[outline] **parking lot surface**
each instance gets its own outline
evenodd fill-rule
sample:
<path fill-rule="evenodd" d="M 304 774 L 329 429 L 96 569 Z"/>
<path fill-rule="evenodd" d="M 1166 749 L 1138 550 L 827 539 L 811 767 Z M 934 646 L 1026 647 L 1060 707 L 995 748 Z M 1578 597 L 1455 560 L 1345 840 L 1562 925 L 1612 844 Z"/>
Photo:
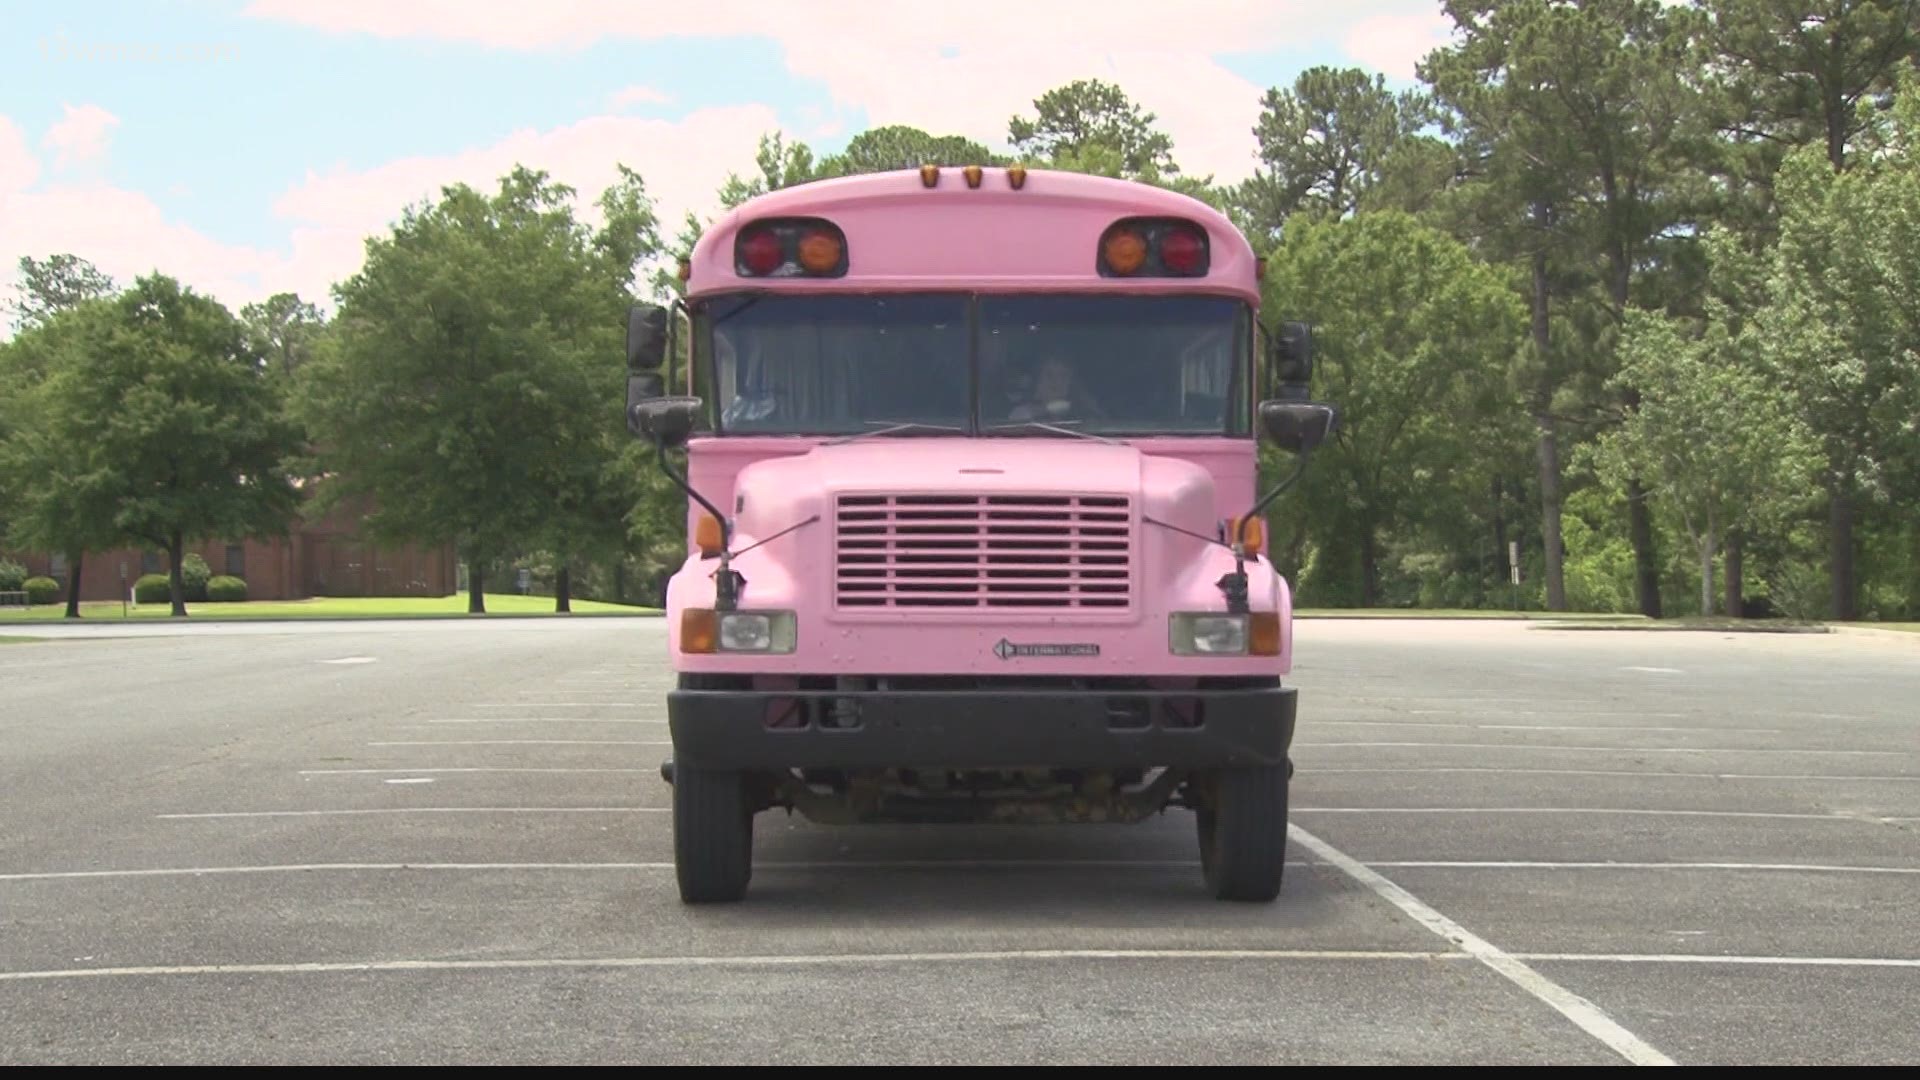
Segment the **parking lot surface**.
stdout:
<path fill-rule="evenodd" d="M 1220 904 L 1203 894 L 1192 814 L 1181 809 L 1139 826 L 834 828 L 771 814 L 759 818 L 753 887 L 742 905 L 684 908 L 675 893 L 668 808 L 665 625 L 657 619 L 581 620 L 91 628 L 0 652 L 0 1061 L 38 1063 L 1895 1064 L 1920 1051 L 1920 637 L 1561 630 L 1520 623 L 1313 620 L 1299 623 L 1292 859 L 1274 905 Z"/>

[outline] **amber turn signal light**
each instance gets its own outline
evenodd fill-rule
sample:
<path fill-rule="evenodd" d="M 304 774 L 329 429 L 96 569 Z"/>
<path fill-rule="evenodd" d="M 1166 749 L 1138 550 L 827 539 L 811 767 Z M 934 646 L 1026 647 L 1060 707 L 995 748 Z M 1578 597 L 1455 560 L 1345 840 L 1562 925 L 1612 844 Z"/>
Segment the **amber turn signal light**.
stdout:
<path fill-rule="evenodd" d="M 718 630 L 716 613 L 711 609 L 688 608 L 683 610 L 680 625 L 680 651 L 685 653 L 713 654 L 717 650 Z"/>
<path fill-rule="evenodd" d="M 1246 554 L 1257 555 L 1264 553 L 1266 546 L 1266 524 L 1264 518 L 1254 517 L 1245 519 L 1234 518 L 1230 523 L 1233 531 L 1228 538 L 1230 543 L 1244 540 Z"/>
<path fill-rule="evenodd" d="M 1147 251 L 1146 240 L 1137 232 L 1127 228 L 1110 233 L 1103 245 L 1103 257 L 1107 266 L 1115 273 L 1124 275 L 1133 273 L 1141 267 L 1145 260 Z"/>
<path fill-rule="evenodd" d="M 724 531 L 719 520 L 709 513 L 702 513 L 696 521 L 694 531 L 694 542 L 703 557 L 714 557 L 720 554 L 724 546 Z"/>
<path fill-rule="evenodd" d="M 1250 655 L 1275 656 L 1280 654 L 1282 643 L 1280 619 L 1278 612 L 1255 612 L 1250 615 L 1248 642 Z"/>

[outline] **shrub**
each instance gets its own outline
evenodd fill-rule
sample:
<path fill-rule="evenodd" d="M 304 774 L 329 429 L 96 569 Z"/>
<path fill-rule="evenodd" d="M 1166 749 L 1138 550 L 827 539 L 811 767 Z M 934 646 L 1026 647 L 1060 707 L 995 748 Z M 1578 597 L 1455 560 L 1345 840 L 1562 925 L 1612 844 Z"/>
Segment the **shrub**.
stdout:
<path fill-rule="evenodd" d="M 184 556 L 182 563 L 183 591 L 187 602 L 202 602 L 208 599 L 208 586 L 211 576 L 211 569 L 202 556 L 195 553 Z"/>
<path fill-rule="evenodd" d="M 213 576 L 206 585 L 207 599 L 216 602 L 238 602 L 247 600 L 247 584 L 242 578 L 225 575 Z"/>
<path fill-rule="evenodd" d="M 134 590 L 136 602 L 146 604 L 163 604 L 170 603 L 170 580 L 167 574 L 146 574 L 137 580 Z"/>
<path fill-rule="evenodd" d="M 0 592 L 21 591 L 28 576 L 28 572 L 24 566 L 4 559 L 0 559 Z"/>
<path fill-rule="evenodd" d="M 61 592 L 59 583 L 51 578 L 43 576 L 30 578 L 24 582 L 25 590 L 28 594 L 29 603 L 34 605 L 51 604 L 59 601 Z"/>

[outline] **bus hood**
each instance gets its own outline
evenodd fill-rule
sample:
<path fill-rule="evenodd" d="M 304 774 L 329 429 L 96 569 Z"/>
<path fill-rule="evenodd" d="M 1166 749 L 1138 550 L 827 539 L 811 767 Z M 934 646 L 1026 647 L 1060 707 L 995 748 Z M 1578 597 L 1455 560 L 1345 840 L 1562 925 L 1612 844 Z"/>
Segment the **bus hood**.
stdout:
<path fill-rule="evenodd" d="M 1213 479 L 1204 467 L 1189 461 L 1145 453 L 1133 446 L 1064 436 L 977 439 L 882 436 L 849 443 L 818 446 L 803 454 L 760 461 L 742 470 L 735 484 L 733 509 L 742 538 L 763 537 L 814 515 L 832 521 L 838 504 L 848 497 L 934 495 L 1124 496 L 1136 526 L 1144 515 L 1210 536 L 1215 534 Z"/>

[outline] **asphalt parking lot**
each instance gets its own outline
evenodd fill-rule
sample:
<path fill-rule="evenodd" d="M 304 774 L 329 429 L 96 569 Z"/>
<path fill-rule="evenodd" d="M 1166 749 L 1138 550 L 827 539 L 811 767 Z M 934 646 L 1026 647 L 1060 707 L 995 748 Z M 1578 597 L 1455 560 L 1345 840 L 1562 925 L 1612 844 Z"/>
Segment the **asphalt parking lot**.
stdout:
<path fill-rule="evenodd" d="M 1894 1064 L 1920 1055 L 1920 636 L 1563 631 L 1512 623 L 1313 621 L 1300 624 L 1293 864 L 1275 905 L 1223 905 L 1203 895 L 1192 818 L 1185 810 L 1140 826 L 837 829 L 763 815 L 752 892 L 742 906 L 683 908 L 674 890 L 664 746 L 664 625 L 657 620 L 140 627 L 135 635 L 0 647 L 0 1060 L 9 1064 L 463 1063 Z"/>

